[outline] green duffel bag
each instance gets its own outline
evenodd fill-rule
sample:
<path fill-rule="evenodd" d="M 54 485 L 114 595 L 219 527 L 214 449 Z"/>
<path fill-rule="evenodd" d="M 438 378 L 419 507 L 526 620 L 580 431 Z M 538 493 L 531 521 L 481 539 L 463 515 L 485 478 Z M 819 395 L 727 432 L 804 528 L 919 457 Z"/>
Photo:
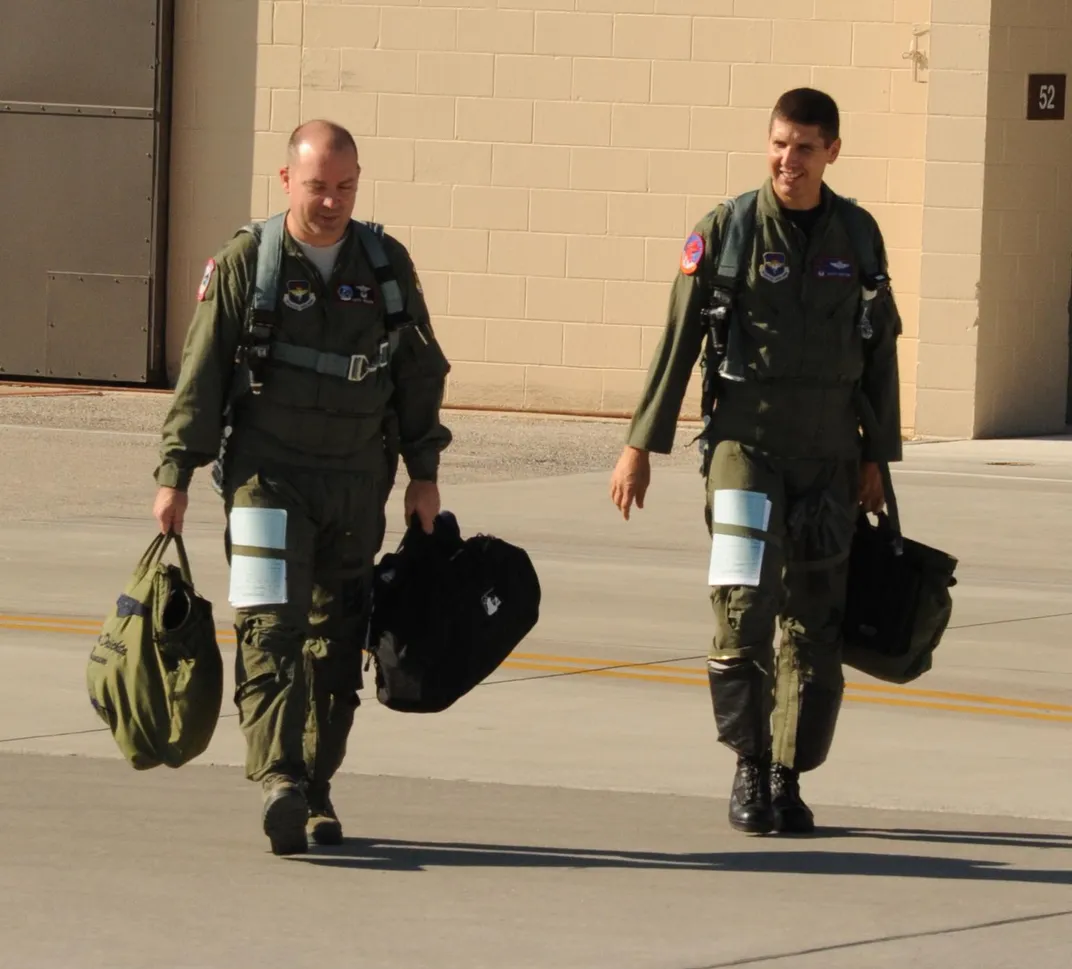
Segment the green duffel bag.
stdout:
<path fill-rule="evenodd" d="M 843 626 L 843 664 L 883 681 L 901 684 L 913 681 L 932 668 L 933 656 L 950 621 L 953 605 L 950 590 L 957 584 L 954 575 L 958 562 L 952 555 L 902 536 L 889 470 L 883 467 L 888 513 L 878 515 L 878 525 L 872 525 L 866 514 L 861 512 L 850 555 L 845 616 Z"/>
<path fill-rule="evenodd" d="M 223 664 L 216 637 L 211 603 L 196 593 L 181 536 L 159 534 L 146 551 L 105 622 L 87 664 L 87 683 L 91 704 L 110 729 L 121 754 L 139 771 L 163 764 L 176 769 L 204 752 L 210 743 L 221 711 L 223 692 Z M 173 540 L 181 566 L 166 564 L 161 559 Z"/>

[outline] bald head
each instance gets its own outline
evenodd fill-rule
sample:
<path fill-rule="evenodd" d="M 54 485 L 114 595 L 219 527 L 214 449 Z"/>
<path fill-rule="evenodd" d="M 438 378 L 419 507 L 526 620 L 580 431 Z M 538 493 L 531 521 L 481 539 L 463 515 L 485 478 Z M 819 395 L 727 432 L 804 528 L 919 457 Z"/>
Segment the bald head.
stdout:
<path fill-rule="evenodd" d="M 356 160 L 358 153 L 356 143 L 348 130 L 331 121 L 316 119 L 301 124 L 292 132 L 288 144 L 288 163 L 294 165 L 307 155 L 331 155 L 351 152 Z"/>
<path fill-rule="evenodd" d="M 313 120 L 300 125 L 292 134 L 288 143 L 287 165 L 280 172 L 284 188 L 290 198 L 287 227 L 297 240 L 316 246 L 333 245 L 346 232 L 353 211 L 360 172 L 357 148 L 353 138 L 346 129 L 332 122 L 321 120 Z"/>

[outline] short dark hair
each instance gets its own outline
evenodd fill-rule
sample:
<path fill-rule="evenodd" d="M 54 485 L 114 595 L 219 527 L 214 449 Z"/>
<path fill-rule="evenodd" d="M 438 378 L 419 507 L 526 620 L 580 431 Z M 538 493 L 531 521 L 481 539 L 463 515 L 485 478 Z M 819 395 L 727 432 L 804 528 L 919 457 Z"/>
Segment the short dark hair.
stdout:
<path fill-rule="evenodd" d="M 328 147 L 331 152 L 337 152 L 349 149 L 357 156 L 358 152 L 356 142 L 348 130 L 334 122 L 322 119 L 314 119 L 301 124 L 292 132 L 288 144 L 288 156 L 293 157 L 306 135 L 314 132 L 327 134 Z"/>
<path fill-rule="evenodd" d="M 818 126 L 827 146 L 839 138 L 840 131 L 840 119 L 838 106 L 831 96 L 821 91 L 811 88 L 803 87 L 788 91 L 781 96 L 773 109 L 770 121 L 770 126 L 777 119 L 800 125 Z"/>

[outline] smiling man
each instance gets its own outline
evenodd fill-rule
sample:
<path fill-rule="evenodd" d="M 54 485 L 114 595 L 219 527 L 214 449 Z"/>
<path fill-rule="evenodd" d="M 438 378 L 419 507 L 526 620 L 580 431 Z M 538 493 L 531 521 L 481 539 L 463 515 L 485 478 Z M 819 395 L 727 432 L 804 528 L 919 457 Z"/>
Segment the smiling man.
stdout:
<path fill-rule="evenodd" d="M 360 175 L 357 148 L 349 132 L 329 121 L 311 121 L 294 130 L 280 177 L 290 202 L 286 211 L 239 232 L 204 268 L 172 405 L 164 424 L 154 514 L 162 531 L 181 533 L 193 471 L 213 462 L 228 518 L 225 538 L 238 643 L 235 700 L 247 744 L 246 775 L 263 787 L 263 827 L 275 854 L 305 852 L 308 835 L 321 845 L 340 842 L 343 830 L 329 796 L 329 780 L 342 763 L 362 681 L 362 650 L 370 617 L 373 565 L 385 533 L 384 509 L 401 458 L 409 475 L 403 508 L 430 532 L 441 502 L 436 481 L 440 454 L 452 439 L 439 417 L 448 364 L 434 336 L 417 274 L 406 248 L 377 225 L 351 221 Z"/>
<path fill-rule="evenodd" d="M 704 343 L 701 454 L 706 486 L 705 520 L 712 539 L 708 580 L 716 625 L 707 668 L 718 739 L 738 755 L 729 809 L 730 825 L 748 833 L 809 833 L 814 816 L 799 794 L 799 774 L 819 767 L 829 754 L 842 697 L 841 638 L 849 550 L 860 508 L 875 512 L 884 506 L 881 464 L 901 459 L 899 388 L 896 341 L 902 327 L 887 277 L 884 242 L 872 216 L 824 185 L 824 172 L 841 152 L 838 107 L 828 95 L 809 88 L 784 93 L 771 113 L 768 136 L 769 178 L 760 189 L 721 205 L 699 222 L 685 243 L 670 298 L 667 323 L 610 484 L 611 498 L 627 520 L 633 503 L 642 509 L 650 480 L 649 452 L 669 453 L 690 374 Z M 781 641 L 776 658 L 773 640 L 776 620 L 780 621 Z"/>

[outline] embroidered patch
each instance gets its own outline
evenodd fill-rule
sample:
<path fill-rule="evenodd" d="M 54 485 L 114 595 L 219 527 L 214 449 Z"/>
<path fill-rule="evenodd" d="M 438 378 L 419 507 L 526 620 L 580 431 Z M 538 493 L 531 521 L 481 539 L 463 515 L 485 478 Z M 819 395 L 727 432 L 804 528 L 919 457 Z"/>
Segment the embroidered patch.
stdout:
<path fill-rule="evenodd" d="M 206 265 L 202 279 L 197 292 L 197 298 L 198 302 L 203 301 L 216 267 L 216 263 L 214 259 L 209 259 Z"/>
<path fill-rule="evenodd" d="M 337 293 L 339 300 L 345 302 L 351 302 L 355 301 L 370 305 L 374 305 L 375 301 L 371 287 L 364 285 L 350 285 L 344 284 L 339 286 Z"/>
<path fill-rule="evenodd" d="M 312 291 L 309 283 L 304 280 L 288 280 L 287 289 L 283 297 L 283 303 L 288 307 L 298 311 L 302 311 L 309 308 L 316 302 L 316 295 Z"/>
<path fill-rule="evenodd" d="M 703 256 L 705 246 L 702 236 L 697 233 L 692 233 L 687 239 L 681 255 L 680 266 L 682 273 L 690 275 L 695 273 Z"/>
<path fill-rule="evenodd" d="M 779 283 L 788 278 L 789 272 L 786 255 L 781 252 L 765 252 L 763 256 L 763 261 L 758 272 L 761 277 L 773 283 Z"/>
<path fill-rule="evenodd" d="M 830 278 L 835 279 L 852 279 L 855 275 L 853 263 L 849 260 L 834 258 L 824 258 L 817 261 L 815 272 L 817 277 L 824 279 Z"/>

